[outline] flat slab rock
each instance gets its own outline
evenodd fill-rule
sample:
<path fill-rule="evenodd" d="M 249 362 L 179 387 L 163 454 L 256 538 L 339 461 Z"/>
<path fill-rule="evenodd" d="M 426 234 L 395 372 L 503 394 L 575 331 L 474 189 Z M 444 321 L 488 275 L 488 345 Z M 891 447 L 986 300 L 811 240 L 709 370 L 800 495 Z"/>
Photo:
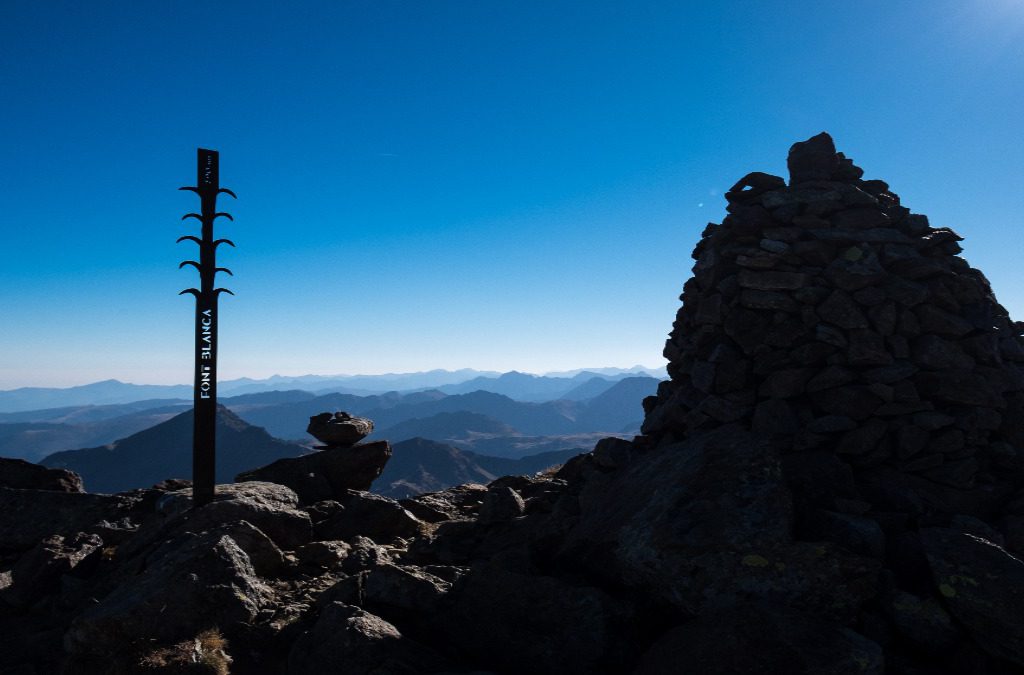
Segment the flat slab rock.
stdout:
<path fill-rule="evenodd" d="M 359 442 L 373 431 L 374 425 L 372 421 L 366 418 L 355 417 L 345 412 L 340 411 L 335 413 L 326 412 L 311 416 L 307 431 L 318 440 L 328 446 L 350 446 Z"/>
<path fill-rule="evenodd" d="M 264 481 L 284 485 L 295 491 L 301 503 L 308 504 L 344 496 L 347 490 L 368 491 L 375 479 L 379 477 L 392 454 L 391 448 L 386 440 L 346 447 L 332 447 L 294 458 L 283 458 L 263 467 L 238 474 L 235 482 Z"/>

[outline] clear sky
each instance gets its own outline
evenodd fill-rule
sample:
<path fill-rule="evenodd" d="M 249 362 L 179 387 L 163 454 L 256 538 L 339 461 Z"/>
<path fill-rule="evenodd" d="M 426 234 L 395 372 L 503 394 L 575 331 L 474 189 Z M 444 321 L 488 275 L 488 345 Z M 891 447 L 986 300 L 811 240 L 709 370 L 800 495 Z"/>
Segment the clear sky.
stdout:
<path fill-rule="evenodd" d="M 965 236 L 965 257 L 988 275 L 1002 304 L 1024 319 L 1024 2 L 1012 0 L 705 2 L 463 0 L 327 2 L 54 2 L 0 1 L 0 188 L 4 262 L 0 269 L 0 388 L 71 385 L 111 378 L 140 383 L 190 382 L 193 298 L 175 293 L 195 283 L 195 270 L 176 268 L 195 246 L 173 240 L 197 227 L 177 220 L 198 201 L 176 187 L 193 183 L 197 145 L 221 151 L 221 183 L 239 194 L 216 233 L 235 239 L 238 249 L 221 248 L 220 263 L 235 270 L 221 305 L 221 377 L 379 372 L 466 368 L 539 372 L 590 366 L 656 366 L 693 261 L 688 256 L 706 223 L 724 217 L 723 191 L 752 169 L 784 175 L 788 146 L 826 129 L 871 178 L 886 179 L 908 207 Z"/>

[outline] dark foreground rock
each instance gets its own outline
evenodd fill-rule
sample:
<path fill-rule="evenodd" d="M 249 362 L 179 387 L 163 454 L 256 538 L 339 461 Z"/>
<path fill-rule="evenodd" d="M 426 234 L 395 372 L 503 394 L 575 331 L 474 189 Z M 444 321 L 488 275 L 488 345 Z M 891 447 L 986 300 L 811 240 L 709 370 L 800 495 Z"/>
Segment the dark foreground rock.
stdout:
<path fill-rule="evenodd" d="M 73 472 L 63 469 L 51 469 L 19 459 L 6 458 L 0 457 L 0 487 L 20 489 L 51 490 L 63 492 L 83 492 L 82 478 Z"/>
<path fill-rule="evenodd" d="M 730 675 L 738 673 L 827 673 L 831 675 L 882 675 L 885 671 L 883 651 L 879 645 L 840 625 L 816 620 L 803 614 L 782 608 L 750 604 L 742 604 L 729 609 L 712 612 L 669 630 L 642 657 L 633 675 L 672 675 L 680 673 L 699 673 L 709 675 Z"/>
<path fill-rule="evenodd" d="M 235 481 L 264 481 L 286 485 L 297 493 L 302 503 L 309 504 L 319 501 L 337 498 L 348 490 L 369 490 L 374 480 L 380 475 L 391 456 L 391 448 L 386 440 L 348 447 L 332 447 L 295 458 L 284 458 L 266 466 L 239 474 Z"/>

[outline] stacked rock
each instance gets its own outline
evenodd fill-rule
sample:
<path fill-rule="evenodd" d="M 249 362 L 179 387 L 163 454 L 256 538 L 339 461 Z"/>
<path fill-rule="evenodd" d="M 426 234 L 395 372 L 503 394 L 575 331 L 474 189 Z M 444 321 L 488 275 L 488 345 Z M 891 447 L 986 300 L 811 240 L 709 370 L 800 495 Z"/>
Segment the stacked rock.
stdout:
<path fill-rule="evenodd" d="M 373 421 L 367 418 L 355 417 L 343 411 L 332 413 L 326 412 L 311 416 L 306 432 L 313 436 L 327 447 L 346 447 L 353 446 L 372 432 L 374 427 Z"/>
<path fill-rule="evenodd" d="M 944 487 L 1007 494 L 1024 464 L 1024 323 L 1014 323 L 996 300 L 984 275 L 958 256 L 961 237 L 948 228 L 932 228 L 924 215 L 912 214 L 882 180 L 862 180 L 863 171 L 835 149 L 832 139 L 824 133 L 791 147 L 788 159 L 791 182 L 763 173 L 749 173 L 726 193 L 728 215 L 721 224 L 709 224 L 692 254 L 696 261 L 664 352 L 670 378 L 645 402 L 644 434 L 657 440 L 677 440 L 693 432 L 733 422 L 774 438 L 787 454 L 828 449 L 856 469 L 894 469 Z"/>

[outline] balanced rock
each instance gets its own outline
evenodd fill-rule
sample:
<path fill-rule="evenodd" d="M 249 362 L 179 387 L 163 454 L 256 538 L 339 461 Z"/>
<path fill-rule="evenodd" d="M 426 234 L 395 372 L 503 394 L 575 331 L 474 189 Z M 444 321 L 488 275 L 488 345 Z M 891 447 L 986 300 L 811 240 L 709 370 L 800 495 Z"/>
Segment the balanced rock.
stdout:
<path fill-rule="evenodd" d="M 351 446 L 356 444 L 372 432 L 374 426 L 372 421 L 366 418 L 354 417 L 345 412 L 326 412 L 311 416 L 307 432 L 329 447 Z"/>
<path fill-rule="evenodd" d="M 297 494 L 301 503 L 310 504 L 325 500 L 336 499 L 345 494 L 347 490 L 367 491 L 375 479 L 380 476 L 393 451 L 387 440 L 344 447 L 330 447 L 302 456 L 291 458 L 283 458 L 263 467 L 241 473 L 236 478 L 236 482 L 255 481 L 265 481 L 288 486 Z"/>

